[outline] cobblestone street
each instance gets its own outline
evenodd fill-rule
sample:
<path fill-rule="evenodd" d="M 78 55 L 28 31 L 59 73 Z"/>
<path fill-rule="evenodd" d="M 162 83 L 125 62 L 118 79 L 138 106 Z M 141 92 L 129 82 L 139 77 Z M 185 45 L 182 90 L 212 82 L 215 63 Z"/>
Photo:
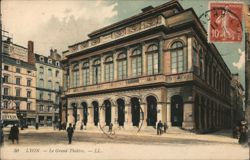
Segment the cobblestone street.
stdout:
<path fill-rule="evenodd" d="M 19 144 L 13 144 L 5 138 L 5 144 L 1 151 L 1 157 L 5 160 L 21 159 L 24 160 L 28 159 L 32 160 L 49 159 L 60 159 L 64 160 L 69 159 L 122 159 L 147 159 L 231 159 L 235 160 L 242 159 L 249 159 L 249 148 L 240 146 L 237 142 L 237 139 L 230 138 L 230 132 L 222 131 L 207 135 L 187 134 L 178 134 L 168 133 L 158 137 L 157 134 L 141 132 L 137 134 L 131 133 L 120 132 L 109 137 L 101 132 L 100 130 L 90 131 L 76 131 L 74 135 L 72 144 L 68 145 L 66 133 L 65 131 L 57 131 L 50 129 L 40 129 L 37 131 L 32 129 L 21 130 Z M 6 129 L 5 135 L 8 133 Z"/>

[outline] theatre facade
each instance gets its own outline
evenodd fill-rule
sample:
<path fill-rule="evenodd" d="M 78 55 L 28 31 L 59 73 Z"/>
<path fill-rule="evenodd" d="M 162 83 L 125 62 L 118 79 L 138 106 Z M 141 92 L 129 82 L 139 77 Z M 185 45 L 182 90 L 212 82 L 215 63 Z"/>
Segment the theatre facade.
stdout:
<path fill-rule="evenodd" d="M 207 33 L 193 9 L 183 9 L 181 5 L 176 1 L 171 1 L 156 7 L 149 6 L 143 9 L 141 13 L 137 15 L 100 29 L 89 34 L 89 38 L 85 41 L 69 46 L 67 51 L 63 52 L 63 58 L 62 63 L 64 70 L 64 87 L 63 106 L 62 111 L 65 122 L 75 124 L 78 126 L 82 123 L 87 126 L 103 126 L 108 125 L 112 122 L 116 126 L 121 126 L 125 128 L 142 126 L 142 130 L 147 127 L 154 127 L 159 120 L 167 123 L 169 127 L 175 126 L 187 129 L 194 129 L 198 131 L 206 131 L 230 127 L 232 115 L 232 106 L 230 103 L 230 89 L 231 73 L 215 46 L 207 41 Z"/>

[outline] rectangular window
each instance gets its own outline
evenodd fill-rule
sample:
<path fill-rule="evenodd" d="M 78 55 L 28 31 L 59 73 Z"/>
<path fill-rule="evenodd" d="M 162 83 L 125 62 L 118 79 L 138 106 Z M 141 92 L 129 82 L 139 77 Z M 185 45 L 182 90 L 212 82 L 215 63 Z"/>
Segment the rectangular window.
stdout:
<path fill-rule="evenodd" d="M 52 69 L 48 69 L 48 76 L 51 77 L 52 77 Z"/>
<path fill-rule="evenodd" d="M 31 103 L 27 103 L 27 111 L 30 111 L 31 109 Z"/>
<path fill-rule="evenodd" d="M 16 90 L 16 96 L 19 97 L 20 97 L 21 90 L 22 89 L 18 88 Z"/>
<path fill-rule="evenodd" d="M 9 66 L 5 65 L 4 66 L 4 70 L 8 71 L 9 70 Z"/>
<path fill-rule="evenodd" d="M 9 81 L 9 76 L 5 75 L 3 79 L 3 83 L 8 83 Z"/>
<path fill-rule="evenodd" d="M 39 108 L 40 111 L 44 111 L 44 106 L 42 105 L 40 105 Z"/>
<path fill-rule="evenodd" d="M 40 100 L 43 100 L 43 92 L 40 92 L 39 97 Z"/>
<path fill-rule="evenodd" d="M 16 80 L 16 84 L 19 85 L 20 85 L 21 78 L 17 77 Z"/>
<path fill-rule="evenodd" d="M 49 80 L 48 83 L 48 88 L 51 89 L 52 89 L 52 81 Z"/>
<path fill-rule="evenodd" d="M 27 91 L 27 98 L 31 98 L 31 91 Z"/>
<path fill-rule="evenodd" d="M 8 96 L 9 94 L 9 88 L 4 88 L 4 95 Z"/>
<path fill-rule="evenodd" d="M 27 81 L 27 86 L 29 86 L 30 88 L 31 84 L 31 80 L 29 78 Z"/>
<path fill-rule="evenodd" d="M 48 112 L 51 112 L 52 111 L 52 107 L 50 106 L 48 106 Z"/>
<path fill-rule="evenodd" d="M 79 70 L 75 70 L 77 71 L 73 71 L 73 87 L 78 87 L 79 85 L 80 78 L 79 75 Z"/>
<path fill-rule="evenodd" d="M 48 100 L 51 100 L 51 93 L 48 93 Z"/>
<path fill-rule="evenodd" d="M 142 69 L 141 56 L 136 56 L 138 57 L 133 57 L 132 60 L 132 75 L 133 77 L 140 76 L 142 72 Z"/>
<path fill-rule="evenodd" d="M 109 63 L 111 64 L 105 64 L 105 81 L 108 82 L 113 80 L 113 64 Z"/>
<path fill-rule="evenodd" d="M 16 68 L 16 73 L 20 73 L 21 71 L 21 69 L 20 68 Z"/>

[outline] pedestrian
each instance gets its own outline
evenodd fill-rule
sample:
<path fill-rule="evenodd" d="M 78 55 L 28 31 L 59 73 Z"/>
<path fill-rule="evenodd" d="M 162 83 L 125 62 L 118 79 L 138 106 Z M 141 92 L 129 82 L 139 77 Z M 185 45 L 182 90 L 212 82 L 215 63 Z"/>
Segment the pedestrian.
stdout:
<path fill-rule="evenodd" d="M 70 123 L 68 128 L 67 129 L 68 139 L 70 145 L 72 142 L 72 138 L 74 131 L 74 130 L 71 123 Z"/>
<path fill-rule="evenodd" d="M 83 130 L 83 123 L 82 121 L 80 128 L 80 130 Z"/>
<path fill-rule="evenodd" d="M 162 133 L 162 128 L 163 124 L 162 124 L 161 120 L 160 120 L 157 125 L 157 135 L 161 135 Z"/>
<path fill-rule="evenodd" d="M 165 121 L 163 126 L 164 128 L 164 132 L 165 134 L 168 128 L 167 123 Z"/>
<path fill-rule="evenodd" d="M 40 129 L 39 128 L 39 124 L 37 122 L 35 125 L 36 130 Z"/>
<path fill-rule="evenodd" d="M 1 124 L 0 125 L 1 125 L 0 128 L 0 146 L 2 146 L 4 142 L 4 137 L 3 128 Z"/>
<path fill-rule="evenodd" d="M 14 144 L 15 139 L 18 145 L 19 141 L 19 130 L 16 124 L 15 124 L 11 127 L 9 140 L 10 138 L 12 140 L 12 144 Z"/>
<path fill-rule="evenodd" d="M 248 132 L 247 122 L 243 120 L 242 122 L 241 120 L 241 124 L 239 129 L 240 133 L 240 137 L 238 143 L 239 141 L 239 144 L 245 145 L 248 141 L 247 130 Z"/>
<path fill-rule="evenodd" d="M 237 138 L 238 140 L 239 136 L 238 138 L 239 127 L 235 125 L 232 130 L 232 136 L 233 138 Z"/>
<path fill-rule="evenodd" d="M 112 129 L 113 125 L 110 121 L 109 130 L 109 132 L 112 133 Z"/>

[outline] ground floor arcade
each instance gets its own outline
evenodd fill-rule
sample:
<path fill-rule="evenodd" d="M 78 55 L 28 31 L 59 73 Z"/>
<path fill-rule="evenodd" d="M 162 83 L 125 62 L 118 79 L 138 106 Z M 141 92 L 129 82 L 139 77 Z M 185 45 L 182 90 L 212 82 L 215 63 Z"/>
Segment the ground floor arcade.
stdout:
<path fill-rule="evenodd" d="M 125 128 L 132 126 L 139 126 L 146 127 L 151 126 L 155 127 L 158 121 L 166 122 L 170 127 L 173 126 L 181 127 L 185 129 L 194 129 L 202 131 L 206 131 L 214 129 L 226 128 L 230 127 L 231 112 L 230 107 L 219 99 L 210 95 L 204 91 L 202 92 L 198 92 L 191 86 L 184 86 L 182 87 L 167 88 L 165 87 L 159 87 L 143 89 L 136 89 L 119 92 L 115 92 L 104 94 L 97 94 L 93 95 L 72 97 L 67 99 L 67 122 L 78 125 L 83 124 L 86 126 L 104 126 L 112 123 L 117 126 L 121 126 Z"/>

